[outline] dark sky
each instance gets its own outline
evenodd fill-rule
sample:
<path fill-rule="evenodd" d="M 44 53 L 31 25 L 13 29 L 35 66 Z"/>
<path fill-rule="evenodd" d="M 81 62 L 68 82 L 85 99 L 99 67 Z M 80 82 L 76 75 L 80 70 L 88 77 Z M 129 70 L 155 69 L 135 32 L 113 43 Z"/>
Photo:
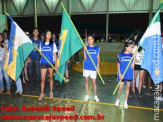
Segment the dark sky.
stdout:
<path fill-rule="evenodd" d="M 145 31 L 148 25 L 149 19 L 149 14 L 147 13 L 145 14 L 110 14 L 109 17 L 109 33 L 112 34 L 129 34 L 136 30 L 140 30 L 143 32 Z M 105 34 L 106 27 L 105 29 L 106 21 L 106 15 L 104 14 L 94 14 L 92 15 L 72 15 L 71 18 L 80 34 L 84 34 L 84 31 L 86 27 L 88 31 L 88 33 Z M 38 24 L 40 31 L 41 32 L 42 32 L 47 29 L 49 29 L 56 33 L 60 33 L 61 24 L 62 16 L 60 15 L 58 16 L 50 16 L 38 17 Z M 34 26 L 34 18 L 32 17 L 14 17 L 14 19 L 22 29 L 27 31 L 32 32 L 32 30 Z"/>

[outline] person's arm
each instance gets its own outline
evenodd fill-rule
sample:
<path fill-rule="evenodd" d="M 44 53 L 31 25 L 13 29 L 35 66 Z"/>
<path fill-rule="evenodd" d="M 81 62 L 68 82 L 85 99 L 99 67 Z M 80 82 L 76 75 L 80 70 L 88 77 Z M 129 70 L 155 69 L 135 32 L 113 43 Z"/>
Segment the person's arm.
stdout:
<path fill-rule="evenodd" d="M 43 56 L 43 53 L 41 51 L 41 41 L 40 43 L 39 49 L 40 51 L 40 56 Z"/>
<path fill-rule="evenodd" d="M 97 68 L 97 72 L 100 73 L 100 55 L 99 53 L 97 58 L 98 58 Z"/>
<path fill-rule="evenodd" d="M 55 61 L 55 65 L 56 71 L 58 71 L 57 60 L 58 60 L 57 55 L 57 53 L 58 51 L 55 43 L 53 43 L 53 53 Z"/>
<path fill-rule="evenodd" d="M 119 77 L 122 81 L 123 77 L 123 74 L 121 74 L 120 67 L 120 61 L 118 56 L 117 65 L 117 69 L 118 71 Z"/>
<path fill-rule="evenodd" d="M 4 52 L 7 53 L 8 53 L 8 50 L 5 44 L 3 42 L 2 44 L 4 47 Z"/>
<path fill-rule="evenodd" d="M 86 51 L 85 53 L 86 49 L 86 46 L 84 46 L 84 60 L 86 60 Z"/>
<path fill-rule="evenodd" d="M 134 57 L 133 61 L 131 65 L 131 68 L 134 69 L 136 58 L 136 53 L 134 53 L 133 56 Z"/>
<path fill-rule="evenodd" d="M 57 62 L 57 56 L 56 52 L 54 53 L 53 53 L 55 60 L 55 65 L 56 71 L 58 71 Z"/>

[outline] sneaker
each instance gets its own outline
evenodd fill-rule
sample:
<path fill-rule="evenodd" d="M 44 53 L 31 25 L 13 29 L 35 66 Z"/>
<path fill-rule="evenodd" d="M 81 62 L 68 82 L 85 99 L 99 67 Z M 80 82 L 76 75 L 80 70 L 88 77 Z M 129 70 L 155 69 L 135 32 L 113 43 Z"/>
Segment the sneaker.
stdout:
<path fill-rule="evenodd" d="M 77 66 L 80 62 L 76 62 Z"/>
<path fill-rule="evenodd" d="M 67 83 L 68 82 L 70 81 L 69 78 L 65 78 Z"/>
<path fill-rule="evenodd" d="M 123 106 L 125 108 L 123 109 L 128 109 L 128 105 L 126 101 Z"/>
<path fill-rule="evenodd" d="M 94 100 L 95 102 L 99 102 L 99 100 L 97 96 L 94 96 Z"/>
<path fill-rule="evenodd" d="M 150 87 L 149 85 L 149 89 L 152 89 L 151 85 Z"/>
<path fill-rule="evenodd" d="M 120 100 L 116 100 L 115 105 L 117 108 L 120 104 Z"/>
<path fill-rule="evenodd" d="M 146 88 L 146 86 L 141 86 L 144 88 Z"/>
<path fill-rule="evenodd" d="M 89 101 L 89 95 L 86 95 L 85 100 L 85 101 Z"/>
<path fill-rule="evenodd" d="M 158 97 L 159 102 L 160 101 L 163 101 L 163 97 L 159 96 L 161 97 Z"/>
<path fill-rule="evenodd" d="M 38 100 L 41 101 L 44 97 L 44 93 L 42 94 L 40 94 L 40 96 Z"/>

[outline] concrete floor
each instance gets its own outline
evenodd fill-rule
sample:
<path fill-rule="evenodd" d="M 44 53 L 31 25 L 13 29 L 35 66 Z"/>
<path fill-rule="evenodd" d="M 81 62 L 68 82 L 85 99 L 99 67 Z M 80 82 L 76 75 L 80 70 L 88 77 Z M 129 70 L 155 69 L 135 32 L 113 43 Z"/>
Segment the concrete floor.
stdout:
<path fill-rule="evenodd" d="M 45 97 L 42 101 L 38 101 L 38 99 L 40 92 L 40 88 L 35 86 L 30 87 L 28 82 L 28 84 L 27 85 L 23 85 L 23 94 L 24 95 L 20 96 L 14 94 L 14 93 L 16 89 L 15 83 L 11 85 L 11 90 L 12 94 L 10 95 L 6 95 L 5 93 L 0 95 L 0 105 L 11 106 L 17 106 L 21 108 L 22 105 L 31 106 L 31 105 L 36 106 L 43 106 L 47 105 L 50 107 L 55 105 L 58 106 L 70 106 L 75 105 L 75 111 L 71 112 L 56 112 L 52 111 L 44 112 L 26 112 L 18 111 L 20 112 L 15 112 L 9 111 L 11 112 L 1 111 L 0 114 L 3 115 L 9 115 L 7 114 L 16 115 L 14 114 L 21 115 L 44 115 L 48 114 L 57 115 L 73 115 L 78 114 L 78 116 L 83 115 L 94 115 L 96 116 L 97 114 L 104 115 L 105 117 L 103 121 L 106 122 L 153 122 L 154 120 L 154 105 L 153 107 L 154 100 L 153 91 L 147 88 L 143 89 L 142 90 L 142 98 L 135 97 L 130 97 L 128 101 L 129 106 L 129 110 L 124 110 L 122 106 L 125 95 L 125 88 L 124 86 L 123 92 L 121 96 L 121 106 L 117 108 L 114 105 L 117 96 L 117 92 L 114 96 L 112 94 L 117 84 L 116 77 L 116 75 L 106 75 L 102 76 L 106 84 L 104 86 L 98 77 L 97 80 L 97 94 L 100 100 L 101 101 L 97 103 L 93 101 L 93 90 L 90 86 L 90 101 L 87 103 L 84 102 L 85 93 L 84 78 L 80 72 L 72 71 L 74 70 L 70 69 L 70 82 L 66 83 L 63 83 L 61 86 L 58 81 L 54 81 L 54 88 L 53 92 L 54 94 L 54 98 L 53 100 L 49 100 L 49 83 L 50 82 L 46 81 L 45 90 Z M 160 106 L 159 121 L 163 122 L 163 102 L 160 102 Z M 66 122 L 72 121 L 73 122 L 74 120 L 63 120 Z M 94 120 L 84 120 L 87 122 L 92 121 L 96 121 Z M 75 120 L 78 122 L 83 121 L 81 120 Z M 91 86 L 91 80 L 88 85 Z M 32 121 L 30 122 L 34 122 L 34 120 Z M 115 57 L 114 60 L 116 59 Z"/>

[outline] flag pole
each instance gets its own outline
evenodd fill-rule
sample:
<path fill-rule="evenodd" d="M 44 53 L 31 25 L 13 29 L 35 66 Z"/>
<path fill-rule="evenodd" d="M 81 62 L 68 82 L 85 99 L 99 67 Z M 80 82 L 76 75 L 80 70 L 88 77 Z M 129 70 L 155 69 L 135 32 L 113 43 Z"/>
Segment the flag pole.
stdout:
<path fill-rule="evenodd" d="M 123 76 L 123 78 L 126 73 L 131 63 L 134 58 L 134 55 L 133 55 L 125 70 L 122 76 Z M 113 93 L 113 95 L 114 95 L 118 88 L 122 80 L 121 78 L 115 89 Z M 141 45 L 139 45 L 136 50 L 135 53 L 137 52 L 140 46 Z"/>
<path fill-rule="evenodd" d="M 51 67 L 52 65 L 52 67 L 59 75 L 62 79 L 66 82 L 65 78 L 59 73 L 56 69 L 50 62 L 44 55 L 42 55 L 45 59 L 50 65 Z M 32 43 L 37 51 L 40 53 L 42 52 Z M 5 11 L 5 13 L 8 17 L 10 15 Z"/>
<path fill-rule="evenodd" d="M 45 59 L 50 65 L 51 67 L 52 65 L 52 67 L 59 75 L 66 83 L 67 81 L 65 79 L 56 69 L 50 62 L 44 55 L 42 55 Z M 35 49 L 40 53 L 42 52 L 34 45 Z"/>
<path fill-rule="evenodd" d="M 123 72 L 123 76 L 124 76 L 128 68 L 131 63 L 131 60 L 133 60 L 133 56 L 129 63 L 124 73 Z M 118 87 L 121 82 L 121 80 L 120 80 L 115 89 L 113 93 L 113 95 L 114 95 Z M 158 8 L 154 16 L 154 17 L 159 13 L 157 12 L 161 9 Z M 153 23 L 154 22 L 154 18 L 153 17 L 149 25 Z M 141 45 L 139 45 L 136 50 L 135 53 L 137 52 L 140 46 Z M 162 1 L 161 3 L 163 3 L 163 0 Z M 142 39 L 144 37 L 140 38 Z M 160 6 L 159 5 L 159 7 L 160 7 Z M 141 41 L 141 40 L 140 40 L 140 41 Z"/>
<path fill-rule="evenodd" d="M 77 34 L 79 37 L 84 47 L 85 45 L 80 36 L 72 21 L 64 6 L 62 2 L 61 1 L 61 5 L 65 11 L 70 21 L 74 28 L 77 33 Z M 93 61 L 93 60 L 90 55 L 87 49 L 86 50 L 86 51 L 88 55 L 91 60 L 91 61 L 93 64 L 96 70 L 97 71 L 97 68 L 94 62 Z M 97 72 L 99 76 L 103 84 L 105 84 L 105 83 L 99 72 Z"/>

